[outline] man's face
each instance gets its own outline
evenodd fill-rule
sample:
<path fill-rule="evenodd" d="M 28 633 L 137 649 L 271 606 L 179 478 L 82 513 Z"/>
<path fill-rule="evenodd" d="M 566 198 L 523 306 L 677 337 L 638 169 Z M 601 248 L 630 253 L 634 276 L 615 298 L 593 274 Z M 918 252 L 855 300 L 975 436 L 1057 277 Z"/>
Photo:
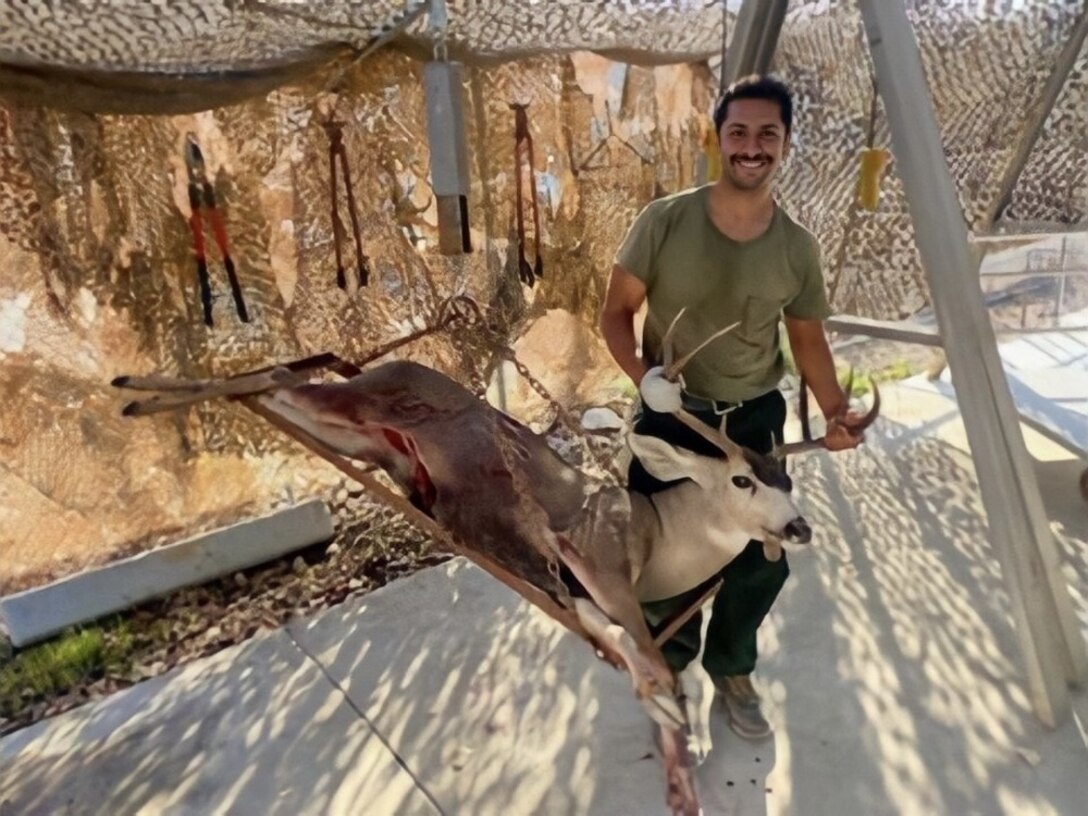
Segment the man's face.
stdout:
<path fill-rule="evenodd" d="M 755 190 L 769 184 L 778 166 L 789 152 L 789 135 L 783 123 L 779 104 L 773 100 L 741 99 L 729 102 L 727 115 L 720 132 L 720 145 L 722 157 L 722 172 L 735 188 L 743 190 Z"/>

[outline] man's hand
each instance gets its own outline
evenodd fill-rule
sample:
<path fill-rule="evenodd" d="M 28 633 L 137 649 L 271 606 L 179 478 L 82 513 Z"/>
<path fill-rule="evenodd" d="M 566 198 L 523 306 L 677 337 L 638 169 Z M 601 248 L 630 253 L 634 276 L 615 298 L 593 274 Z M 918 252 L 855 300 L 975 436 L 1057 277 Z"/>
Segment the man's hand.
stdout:
<path fill-rule="evenodd" d="M 861 413 L 854 411 L 848 411 L 843 414 L 833 417 L 828 420 L 824 443 L 827 449 L 831 451 L 838 451 L 856 448 L 864 441 L 864 432 L 856 429 L 863 417 Z"/>
<path fill-rule="evenodd" d="M 648 370 L 639 384 L 639 390 L 643 403 L 653 411 L 661 413 L 672 413 L 681 410 L 682 404 L 681 395 L 682 385 L 680 381 L 671 381 L 666 378 L 664 368 L 659 365 Z"/>

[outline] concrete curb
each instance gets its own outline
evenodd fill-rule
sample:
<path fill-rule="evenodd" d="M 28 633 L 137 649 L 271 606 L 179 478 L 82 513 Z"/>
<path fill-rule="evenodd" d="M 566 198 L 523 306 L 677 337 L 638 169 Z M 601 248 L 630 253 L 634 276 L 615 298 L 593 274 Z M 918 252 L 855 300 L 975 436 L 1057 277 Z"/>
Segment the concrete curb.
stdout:
<path fill-rule="evenodd" d="M 20 647 L 45 639 L 73 625 L 87 622 L 134 605 L 176 589 L 205 582 L 224 574 L 274 559 L 290 552 L 332 538 L 334 530 L 332 515 L 324 501 L 314 500 L 270 515 L 240 523 L 163 547 L 43 586 L 0 598 L 0 617 L 13 645 Z"/>

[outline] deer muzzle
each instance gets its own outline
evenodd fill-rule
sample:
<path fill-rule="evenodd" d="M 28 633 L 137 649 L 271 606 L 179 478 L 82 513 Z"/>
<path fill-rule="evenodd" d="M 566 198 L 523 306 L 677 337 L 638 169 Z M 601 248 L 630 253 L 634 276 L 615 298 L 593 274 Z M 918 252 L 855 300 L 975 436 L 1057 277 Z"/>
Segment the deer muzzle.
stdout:
<path fill-rule="evenodd" d="M 787 542 L 799 544 L 807 544 L 811 541 L 812 535 L 812 529 L 808 522 L 802 517 L 797 517 L 789 522 L 783 530 L 783 534 L 782 538 Z"/>

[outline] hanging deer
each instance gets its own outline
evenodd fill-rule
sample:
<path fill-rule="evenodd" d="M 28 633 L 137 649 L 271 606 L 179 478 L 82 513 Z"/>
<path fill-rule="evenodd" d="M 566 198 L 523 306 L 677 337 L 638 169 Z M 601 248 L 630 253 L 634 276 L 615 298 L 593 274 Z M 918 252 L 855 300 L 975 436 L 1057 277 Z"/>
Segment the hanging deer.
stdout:
<path fill-rule="evenodd" d="M 311 373 L 281 367 L 223 380 L 185 382 L 156 377 L 120 377 L 114 386 L 160 393 L 125 406 L 124 415 L 141 416 L 221 397 L 241 399 L 342 456 L 378 465 L 393 479 L 412 505 L 406 509 L 434 521 L 468 552 L 481 553 L 523 584 L 510 584 L 539 604 L 538 591 L 574 615 L 567 623 L 617 665 L 624 665 L 648 714 L 661 725 L 668 803 L 674 812 L 692 816 L 699 812 L 686 744 L 686 716 L 676 697 L 676 682 L 645 622 L 639 602 L 676 595 L 704 582 L 737 556 L 753 537 L 777 548 L 781 542 L 808 543 L 812 530 L 796 509 L 782 462 L 738 446 L 682 411 L 678 416 L 720 449 L 720 458 L 699 455 L 652 437 L 630 435 L 628 442 L 650 472 L 662 481 L 683 480 L 650 498 L 615 486 L 595 486 L 556 454 L 544 438 L 477 397 L 446 375 L 415 362 L 395 361 L 359 371 L 344 382 L 308 382 Z M 667 374 L 674 379 L 699 348 L 673 363 L 671 327 L 664 341 Z M 867 427 L 877 416 L 879 399 L 862 422 Z M 819 440 L 808 440 L 807 448 L 819 447 Z"/>

